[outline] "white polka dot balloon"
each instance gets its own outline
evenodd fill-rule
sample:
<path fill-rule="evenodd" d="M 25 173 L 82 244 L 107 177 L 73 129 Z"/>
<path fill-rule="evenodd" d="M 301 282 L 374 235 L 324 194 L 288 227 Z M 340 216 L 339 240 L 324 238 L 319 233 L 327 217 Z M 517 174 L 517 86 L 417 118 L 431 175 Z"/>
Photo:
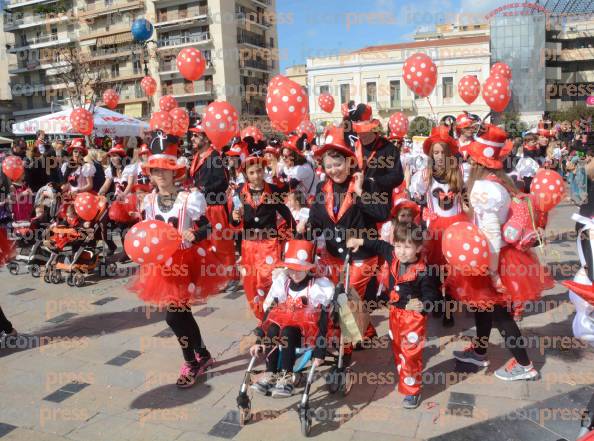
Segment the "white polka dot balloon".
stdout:
<path fill-rule="evenodd" d="M 323 93 L 319 95 L 318 99 L 318 103 L 320 107 L 324 112 L 328 113 L 332 113 L 333 110 L 335 106 L 335 101 L 333 96 L 328 93 Z"/>
<path fill-rule="evenodd" d="M 470 105 L 474 102 L 479 95 L 481 87 L 478 78 L 474 75 L 466 75 L 459 80 L 458 87 L 458 91 L 459 95 L 463 101 Z"/>
<path fill-rule="evenodd" d="M 266 102 L 266 110 L 273 128 L 286 134 L 296 129 L 301 121 L 305 120 L 308 113 L 308 98 L 306 93 L 300 85 L 285 77 L 279 76 L 272 79 L 269 84 Z"/>
<path fill-rule="evenodd" d="M 565 193 L 565 185 L 562 177 L 556 171 L 545 169 L 539 169 L 532 181 L 530 191 L 532 198 L 536 207 L 539 211 L 546 212 L 550 211 L 561 202 Z"/>
<path fill-rule="evenodd" d="M 130 230 L 126 236 L 124 243 L 124 249 L 131 260 L 137 263 L 152 264 L 164 264 L 170 261 L 170 259 L 181 244 L 181 237 L 177 230 L 171 225 L 159 220 L 146 220 L 136 224 L 134 228 Z"/>
<path fill-rule="evenodd" d="M 427 55 L 423 53 L 415 53 L 406 60 L 403 69 L 403 77 L 406 84 L 413 92 L 422 97 L 427 97 L 431 94 L 435 87 L 437 82 L 437 69 L 432 59 Z"/>
<path fill-rule="evenodd" d="M 183 48 L 178 54 L 176 60 L 177 67 L 181 75 L 188 81 L 195 81 L 201 78 L 206 68 L 206 62 L 201 52 L 195 48 Z"/>
<path fill-rule="evenodd" d="M 499 75 L 491 75 L 485 82 L 482 89 L 482 96 L 486 104 L 495 112 L 503 112 L 507 106 L 511 98 L 511 87 L 509 81 L 505 78 Z"/>
<path fill-rule="evenodd" d="M 239 132 L 238 113 L 233 105 L 226 101 L 216 101 L 209 104 L 206 110 L 202 123 L 206 134 L 214 146 L 218 148 L 222 148 Z"/>
<path fill-rule="evenodd" d="M 442 247 L 442 251 L 448 263 L 456 270 L 468 275 L 483 275 L 487 273 L 489 262 L 489 249 L 485 234 L 478 227 L 469 222 L 456 222 L 449 227 L 443 232 Z"/>

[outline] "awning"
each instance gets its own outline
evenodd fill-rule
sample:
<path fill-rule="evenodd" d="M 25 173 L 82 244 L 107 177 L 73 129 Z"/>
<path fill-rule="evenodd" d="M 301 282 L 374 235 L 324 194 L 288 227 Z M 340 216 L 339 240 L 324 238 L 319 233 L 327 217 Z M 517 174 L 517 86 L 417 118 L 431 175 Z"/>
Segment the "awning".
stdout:
<path fill-rule="evenodd" d="M 102 37 L 97 38 L 97 47 L 104 46 L 115 45 L 120 44 L 129 43 L 133 41 L 133 37 L 131 31 L 120 33 L 113 35 Z"/>

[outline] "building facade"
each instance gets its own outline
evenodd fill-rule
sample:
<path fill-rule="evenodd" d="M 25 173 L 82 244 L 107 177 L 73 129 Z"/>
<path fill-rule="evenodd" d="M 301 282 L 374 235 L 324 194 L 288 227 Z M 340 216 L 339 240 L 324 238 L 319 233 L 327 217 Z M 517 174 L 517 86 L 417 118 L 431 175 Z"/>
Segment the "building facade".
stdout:
<path fill-rule="evenodd" d="M 459 97 L 457 87 L 459 80 L 466 75 L 475 75 L 480 79 L 486 79 L 489 72 L 491 59 L 488 35 L 483 30 L 482 35 L 463 37 L 421 39 L 408 43 L 368 47 L 351 53 L 333 57 L 313 58 L 307 60 L 307 82 L 309 90 L 311 120 L 319 123 L 323 121 L 328 122 L 341 119 L 341 105 L 349 101 L 368 103 L 372 106 L 374 114 L 386 123 L 392 113 L 399 111 L 404 113 L 410 117 L 421 116 L 438 119 L 446 115 L 456 115 L 464 110 L 484 116 L 488 113 L 489 109 L 480 96 L 470 107 Z M 423 52 L 430 56 L 437 65 L 438 73 L 437 85 L 431 95 L 427 98 L 416 97 L 403 81 L 403 66 L 406 59 L 415 52 Z M 334 95 L 336 105 L 332 115 L 321 111 L 316 97 L 325 92 Z"/>
<path fill-rule="evenodd" d="M 68 104 L 66 86 L 58 73 L 67 63 L 59 55 L 66 47 L 80 50 L 81 58 L 106 71 L 101 83 L 119 91 L 120 101 L 117 110 L 134 117 L 148 118 L 151 111 L 157 109 L 160 96 L 173 95 L 181 106 L 201 112 L 213 100 L 227 100 L 247 117 L 260 117 L 265 114 L 266 86 L 270 78 L 278 72 L 278 39 L 274 17 L 276 0 L 57 0 L 14 0 L 6 6 L 4 30 L 14 36 L 14 44 L 9 51 L 17 60 L 9 65 L 10 82 L 15 106 L 14 115 L 16 120 L 23 120 L 55 111 Z M 175 59 L 179 51 L 187 46 L 200 49 L 207 61 L 207 68 L 202 78 L 193 82 L 184 80 L 177 70 Z M 136 18 L 146 18 L 153 23 L 155 29 L 151 41 L 144 47 L 134 42 L 129 28 Z M 147 71 L 157 82 L 157 93 L 152 97 L 146 97 L 139 84 Z"/>

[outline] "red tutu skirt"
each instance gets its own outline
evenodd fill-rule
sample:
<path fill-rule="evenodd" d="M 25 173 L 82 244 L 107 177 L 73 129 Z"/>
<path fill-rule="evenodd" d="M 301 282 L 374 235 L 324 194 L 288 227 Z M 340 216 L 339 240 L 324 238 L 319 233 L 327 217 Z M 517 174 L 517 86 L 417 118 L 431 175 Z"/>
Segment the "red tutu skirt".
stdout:
<path fill-rule="evenodd" d="M 496 291 L 492 284 L 490 276 L 470 276 L 456 271 L 450 272 L 445 283 L 449 293 L 457 300 L 474 307 L 485 308 L 496 304 L 503 305 L 537 300 L 541 295 L 542 291 L 550 289 L 554 286 L 554 281 L 549 274 L 547 268 L 541 265 L 536 255 L 531 251 L 521 251 L 512 246 L 507 246 L 500 250 L 499 265 L 499 274 L 507 292 L 503 294 Z"/>
<path fill-rule="evenodd" d="M 271 324 L 276 324 L 281 330 L 286 327 L 295 327 L 300 329 L 303 340 L 307 346 L 314 346 L 319 329 L 318 324 L 321 312 L 320 309 L 308 307 L 294 307 L 284 304 L 279 304 L 270 311 L 263 326 L 264 331 L 267 332 L 268 328 Z"/>
<path fill-rule="evenodd" d="M 9 261 L 14 257 L 15 253 L 14 242 L 9 239 L 6 232 L 5 228 L 0 228 L 0 266 L 4 265 L 5 263 Z"/>
<path fill-rule="evenodd" d="M 204 240 L 190 248 L 177 250 L 170 260 L 162 264 L 145 264 L 140 266 L 138 275 L 129 287 L 131 291 L 135 292 L 141 300 L 154 305 L 161 306 L 171 305 L 180 306 L 188 305 L 221 293 L 231 278 L 233 267 L 224 264 L 213 250 L 209 240 Z"/>
<path fill-rule="evenodd" d="M 468 217 L 464 212 L 456 215 L 448 217 L 444 217 L 436 216 L 430 219 L 429 225 L 427 231 L 429 237 L 425 244 L 427 251 L 427 263 L 430 265 L 445 265 L 447 262 L 442 251 L 442 241 L 445 230 L 451 225 L 460 221 L 468 221 Z"/>

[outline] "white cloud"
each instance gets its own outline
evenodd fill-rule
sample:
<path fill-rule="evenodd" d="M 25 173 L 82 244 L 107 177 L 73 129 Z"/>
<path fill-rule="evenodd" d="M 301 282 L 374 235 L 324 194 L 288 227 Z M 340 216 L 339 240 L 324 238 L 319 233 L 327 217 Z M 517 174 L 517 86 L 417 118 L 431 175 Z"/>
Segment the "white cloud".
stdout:
<path fill-rule="evenodd" d="M 512 2 L 509 0 L 481 0 L 479 3 L 475 0 L 461 0 L 460 9 L 460 13 L 465 14 L 479 14 L 484 17 L 486 14 L 500 6 Z"/>

